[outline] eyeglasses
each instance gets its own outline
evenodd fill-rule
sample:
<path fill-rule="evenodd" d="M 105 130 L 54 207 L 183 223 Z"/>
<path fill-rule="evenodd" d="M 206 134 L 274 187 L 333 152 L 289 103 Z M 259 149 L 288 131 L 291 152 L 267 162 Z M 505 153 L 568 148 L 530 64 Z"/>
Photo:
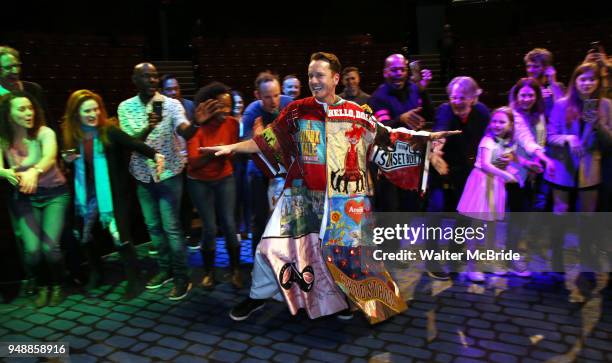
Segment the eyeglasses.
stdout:
<path fill-rule="evenodd" d="M 22 64 L 20 63 L 13 63 L 15 64 L 11 64 L 3 66 L 2 65 L 2 69 L 6 71 L 9 71 L 14 68 L 21 68 Z"/>

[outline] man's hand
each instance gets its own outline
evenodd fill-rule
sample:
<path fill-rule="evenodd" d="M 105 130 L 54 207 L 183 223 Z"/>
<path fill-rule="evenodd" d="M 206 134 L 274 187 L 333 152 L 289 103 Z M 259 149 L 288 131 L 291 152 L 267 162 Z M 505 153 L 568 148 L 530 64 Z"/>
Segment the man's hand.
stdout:
<path fill-rule="evenodd" d="M 195 114 L 195 119 L 196 123 L 201 124 L 205 123 L 209 121 L 214 118 L 221 113 L 223 113 L 223 107 L 221 103 L 214 99 L 209 99 L 199 104 L 196 109 Z"/>
<path fill-rule="evenodd" d="M 549 83 L 554 84 L 552 83 L 556 83 L 556 71 L 554 67 L 552 66 L 547 66 L 544 71 L 544 75 L 548 78 Z"/>
<path fill-rule="evenodd" d="M 156 165 L 156 172 L 157 176 L 160 176 L 164 169 L 165 162 L 165 158 L 163 154 L 157 153 L 156 153 L 154 158 Z"/>
<path fill-rule="evenodd" d="M 151 130 L 155 128 L 161 121 L 162 120 L 160 116 L 153 112 L 149 112 L 151 113 L 148 113 L 148 117 L 149 127 Z"/>
<path fill-rule="evenodd" d="M 551 88 L 547 87 L 542 87 L 541 90 L 542 96 L 545 100 L 546 99 L 553 97 L 553 92 Z"/>
<path fill-rule="evenodd" d="M 207 155 L 214 154 L 212 155 L 217 156 L 232 155 L 233 153 L 234 145 L 237 145 L 235 144 L 231 144 L 233 145 L 222 145 L 218 146 L 202 147 L 199 149 L 202 154 Z"/>
<path fill-rule="evenodd" d="M 257 136 L 263 133 L 264 129 L 263 120 L 261 116 L 255 119 L 253 127 L 253 136 Z"/>
<path fill-rule="evenodd" d="M 433 77 L 432 75 L 432 71 L 428 69 L 422 69 L 421 72 L 421 79 L 419 82 L 419 86 L 423 89 L 427 88 L 428 84 L 429 84 Z"/>
<path fill-rule="evenodd" d="M 461 134 L 463 132 L 460 130 L 455 130 L 451 131 L 445 131 L 431 132 L 429 136 L 430 140 L 437 140 L 443 138 L 444 138 L 455 135 Z"/>
<path fill-rule="evenodd" d="M 16 174 L 20 181 L 20 192 L 27 194 L 33 194 L 36 192 L 38 183 L 39 172 L 33 168 L 29 168 L 28 170 L 21 172 L 16 173 Z"/>
<path fill-rule="evenodd" d="M 445 176 L 443 175 L 448 175 L 449 170 L 448 165 L 444 159 L 442 158 L 443 154 L 441 151 L 435 151 L 431 154 L 430 161 L 431 163 L 434 168 L 440 175 Z"/>
<path fill-rule="evenodd" d="M 422 110 L 422 107 L 418 107 L 400 115 L 400 121 L 410 128 L 414 130 L 419 130 L 423 128 L 425 124 L 425 119 L 417 113 Z"/>

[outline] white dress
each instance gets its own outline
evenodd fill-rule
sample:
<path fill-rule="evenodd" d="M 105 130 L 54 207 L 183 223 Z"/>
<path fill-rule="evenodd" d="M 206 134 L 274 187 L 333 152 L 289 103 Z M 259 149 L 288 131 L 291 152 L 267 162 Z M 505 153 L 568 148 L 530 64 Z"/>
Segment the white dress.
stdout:
<path fill-rule="evenodd" d="M 468 178 L 462 195 L 457 207 L 457 211 L 461 214 L 474 218 L 487 221 L 502 220 L 504 217 L 506 196 L 505 181 L 502 177 L 487 173 L 482 170 L 482 148 L 491 150 L 492 160 L 494 161 L 503 155 L 509 153 L 513 153 L 516 149 L 515 145 L 508 146 L 506 140 L 497 141 L 489 136 L 484 136 L 479 145 L 475 166 Z M 513 165 L 509 165 L 509 170 Z"/>

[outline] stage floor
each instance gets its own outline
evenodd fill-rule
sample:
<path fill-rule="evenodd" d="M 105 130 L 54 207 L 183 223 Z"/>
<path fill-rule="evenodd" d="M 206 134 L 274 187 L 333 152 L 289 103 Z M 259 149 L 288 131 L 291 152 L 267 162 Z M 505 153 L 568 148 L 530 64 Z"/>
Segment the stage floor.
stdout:
<path fill-rule="evenodd" d="M 295 362 L 299 361 L 354 362 L 572 362 L 612 362 L 612 303 L 610 287 L 594 293 L 597 282 L 587 278 L 578 280 L 578 288 L 584 297 L 584 302 L 570 302 L 570 292 L 551 274 L 536 274 L 528 279 L 510 276 L 489 278 L 488 284 L 473 284 L 461 278 L 451 282 L 433 281 L 421 271 L 401 265 L 393 272 L 405 295 L 411 298 L 407 312 L 372 327 L 358 312 L 351 321 L 340 321 L 333 317 L 310 320 L 304 312 L 292 317 L 283 303 L 272 302 L 244 322 L 234 322 L 228 316 L 229 309 L 248 295 L 248 286 L 237 292 L 227 281 L 227 258 L 222 241 L 219 239 L 217 266 L 218 286 L 210 292 L 196 286 L 202 275 L 200 253 L 190 253 L 194 286 L 188 297 L 175 303 L 165 298 L 171 287 L 148 291 L 130 301 L 120 301 L 124 283 L 120 285 L 121 267 L 114 253 L 105 259 L 109 283 L 94 291 L 95 297 L 74 289 L 61 306 L 34 309 L 31 297 L 20 296 L 9 303 L 0 305 L 0 342 L 48 341 L 70 342 L 70 358 L 56 361 L 85 362 L 113 361 L 122 363 L 155 361 L 186 362 L 216 361 L 220 362 L 255 361 Z M 155 273 L 154 257 L 148 256 L 147 245 L 139 245 L 138 250 L 147 277 Z M 250 276 L 250 241 L 243 241 L 244 275 Z M 22 358 L 14 362 L 38 361 L 36 358 Z"/>

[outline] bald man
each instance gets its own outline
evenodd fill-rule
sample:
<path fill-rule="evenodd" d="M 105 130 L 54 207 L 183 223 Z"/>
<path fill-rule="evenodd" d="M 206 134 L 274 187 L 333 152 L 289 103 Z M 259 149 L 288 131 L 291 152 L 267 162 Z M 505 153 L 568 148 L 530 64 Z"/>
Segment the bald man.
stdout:
<path fill-rule="evenodd" d="M 183 190 L 182 172 L 186 163 L 186 157 L 180 153 L 180 145 L 176 134 L 189 138 L 197 129 L 197 125 L 193 125 L 187 120 L 184 108 L 179 101 L 162 95 L 158 92 L 159 78 L 155 66 L 149 63 L 140 63 L 134 67 L 132 80 L 138 91 L 137 95 L 122 102 L 118 108 L 118 113 L 121 129 L 130 135 L 141 139 L 165 157 L 164 171 L 157 178 L 154 166 L 136 152 L 131 157 L 129 170 L 137 182 L 137 194 L 150 237 L 159 252 L 158 260 L 160 272 L 149 281 L 146 287 L 150 289 L 157 289 L 169 282 L 174 281 L 174 287 L 168 297 L 172 300 L 180 300 L 187 295 L 191 287 L 185 252 L 185 239 L 180 222 L 180 202 Z"/>
<path fill-rule="evenodd" d="M 393 54 L 385 59 L 385 66 L 383 72 L 385 83 L 379 86 L 369 99 L 368 104 L 374 112 L 377 119 L 382 123 L 393 128 L 402 126 L 417 130 L 423 129 L 426 121 L 433 121 L 434 110 L 427 92 L 411 81 L 409 75 L 408 61 L 402 54 Z M 420 201 L 417 193 L 400 189 L 381 175 L 376 185 L 376 210 L 385 212 L 416 211 L 420 209 Z"/>

